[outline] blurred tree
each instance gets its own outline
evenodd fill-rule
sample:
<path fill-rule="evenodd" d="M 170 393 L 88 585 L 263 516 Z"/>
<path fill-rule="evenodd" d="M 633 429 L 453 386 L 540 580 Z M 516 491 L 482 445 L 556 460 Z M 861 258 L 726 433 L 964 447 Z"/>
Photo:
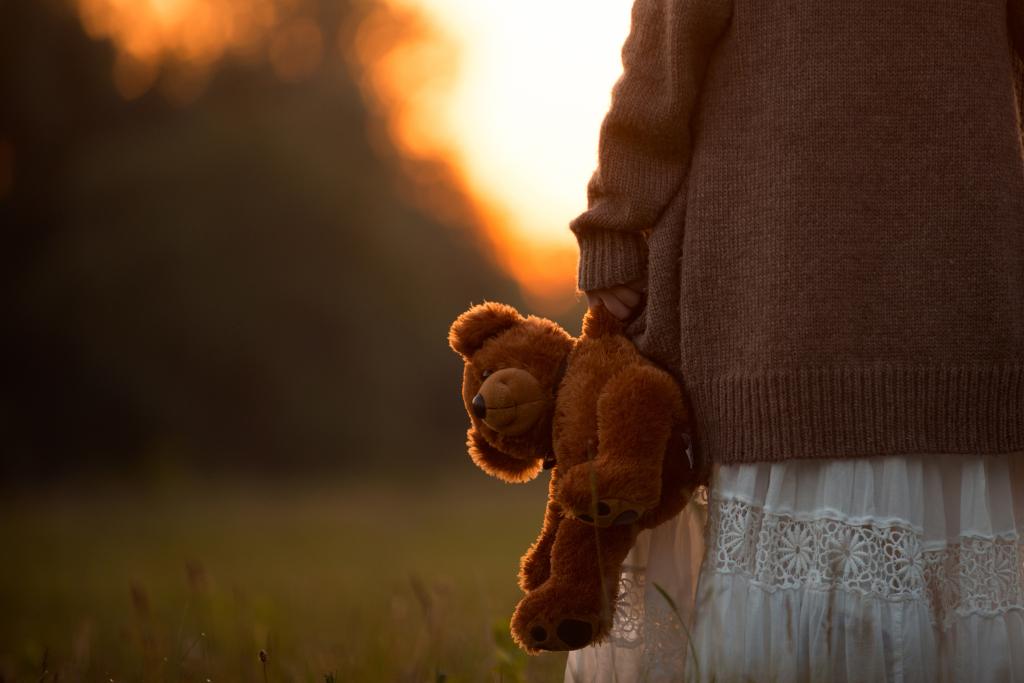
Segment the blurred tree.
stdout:
<path fill-rule="evenodd" d="M 394 465 L 436 467 L 441 459 L 463 459 L 465 419 L 458 392 L 461 365 L 446 345 L 447 326 L 468 304 L 487 298 L 520 303 L 516 285 L 495 271 L 473 237 L 438 224 L 398 199 L 394 165 L 374 153 L 367 141 L 364 109 L 340 59 L 331 55 L 307 81 L 282 83 L 265 64 L 224 63 L 200 99 L 181 109 L 153 93 L 125 103 L 111 85 L 112 48 L 88 39 L 66 6 L 49 1 L 0 4 L 0 142 L 13 151 L 13 185 L 0 202 L 5 247 L 0 254 L 0 300 L 7 315 L 0 392 L 0 466 L 6 476 L 51 476 L 85 467 L 130 472 L 166 455 L 206 467 L 249 465 L 281 471 Z"/>

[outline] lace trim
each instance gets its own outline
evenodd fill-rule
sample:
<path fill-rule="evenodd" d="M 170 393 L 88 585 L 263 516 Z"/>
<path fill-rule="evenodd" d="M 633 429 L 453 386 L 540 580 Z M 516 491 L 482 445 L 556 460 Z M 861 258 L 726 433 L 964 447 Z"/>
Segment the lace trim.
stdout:
<path fill-rule="evenodd" d="M 646 584 L 646 572 L 644 567 L 625 564 L 622 568 L 619 583 L 619 595 L 613 620 L 613 627 L 608 639 L 619 646 L 636 647 L 642 643 L 642 629 L 644 613 L 643 597 Z"/>
<path fill-rule="evenodd" d="M 689 645 L 689 623 L 684 624 L 690 605 L 672 605 L 660 591 L 648 581 L 646 566 L 625 563 L 620 574 L 618 599 L 612 627 L 604 646 L 640 652 L 639 665 L 643 676 L 670 676 L 672 680 L 679 679 L 683 671 Z M 703 485 L 696 490 L 690 504 L 706 509 L 708 504 L 708 491 Z"/>
<path fill-rule="evenodd" d="M 890 601 L 926 601 L 933 622 L 947 628 L 956 617 L 972 614 L 997 615 L 1012 609 L 1024 609 L 1024 570 L 1020 541 L 1016 534 L 996 538 L 965 536 L 943 547 L 923 549 L 921 532 L 908 525 L 861 522 L 831 518 L 801 519 L 788 514 L 769 512 L 745 501 L 711 496 L 708 512 L 706 568 L 721 574 L 740 574 L 763 590 L 808 589 L 836 589 Z"/>
<path fill-rule="evenodd" d="M 714 497 L 702 486 L 692 502 L 706 509 L 704 572 L 741 575 L 761 590 L 814 589 L 841 590 L 895 602 L 926 601 L 933 624 L 948 628 L 956 618 L 972 614 L 992 616 L 1024 608 L 1024 550 L 1016 533 L 1001 537 L 961 536 L 956 543 L 923 548 L 921 530 L 903 522 L 829 517 L 810 518 L 769 511 L 747 501 Z M 615 651 L 634 653 L 642 674 L 682 681 L 689 652 L 689 621 L 684 624 L 665 598 L 649 583 L 645 566 L 626 563 L 622 569 L 613 627 L 607 639 L 596 648 L 609 648 L 613 664 Z M 689 605 L 679 605 L 678 609 L 687 614 Z"/>
<path fill-rule="evenodd" d="M 689 636 L 683 625 L 681 617 L 666 599 L 653 586 L 649 587 L 645 567 L 633 565 L 623 565 L 619 586 L 620 591 L 612 628 L 606 640 L 596 647 L 612 647 L 610 663 L 614 664 L 614 651 L 633 651 L 639 655 L 630 661 L 639 669 L 636 673 L 643 680 L 653 675 L 660 678 L 668 675 L 673 680 L 679 679 L 684 670 L 689 644 Z"/>

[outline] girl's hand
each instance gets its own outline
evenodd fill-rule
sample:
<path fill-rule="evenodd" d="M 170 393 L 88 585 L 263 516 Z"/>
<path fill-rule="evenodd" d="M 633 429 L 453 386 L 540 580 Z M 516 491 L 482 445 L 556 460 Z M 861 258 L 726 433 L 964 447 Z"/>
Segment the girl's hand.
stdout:
<path fill-rule="evenodd" d="M 643 299 L 643 294 L 646 290 L 646 279 L 642 278 L 623 285 L 616 285 L 609 287 L 590 290 L 586 291 L 589 307 L 592 311 L 601 302 L 611 313 L 621 320 L 625 320 L 635 313 L 635 311 Z"/>

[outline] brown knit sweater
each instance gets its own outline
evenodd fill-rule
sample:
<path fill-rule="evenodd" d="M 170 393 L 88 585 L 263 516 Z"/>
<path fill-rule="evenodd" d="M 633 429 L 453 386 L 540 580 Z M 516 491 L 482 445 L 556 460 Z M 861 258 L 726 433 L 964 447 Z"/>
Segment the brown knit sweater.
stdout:
<path fill-rule="evenodd" d="M 598 166 L 588 186 L 588 209 L 570 223 L 580 246 L 578 287 L 583 291 L 648 276 L 647 305 L 628 331 L 643 352 L 677 374 L 691 401 L 698 454 L 721 463 L 913 453 L 994 453 L 1024 450 L 1024 179 L 1018 73 L 1024 48 L 1024 0 L 635 0 L 631 31 L 622 50 L 623 66 L 600 135 Z"/>

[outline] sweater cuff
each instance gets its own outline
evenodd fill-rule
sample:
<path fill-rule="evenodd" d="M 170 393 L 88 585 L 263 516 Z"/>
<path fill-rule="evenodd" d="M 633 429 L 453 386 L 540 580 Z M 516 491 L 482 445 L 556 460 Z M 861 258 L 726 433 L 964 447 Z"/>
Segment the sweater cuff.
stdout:
<path fill-rule="evenodd" d="M 628 283 L 645 276 L 647 271 L 648 250 L 646 237 L 640 232 L 606 229 L 597 229 L 577 234 L 579 254 L 577 286 L 580 291 L 584 291 Z"/>

